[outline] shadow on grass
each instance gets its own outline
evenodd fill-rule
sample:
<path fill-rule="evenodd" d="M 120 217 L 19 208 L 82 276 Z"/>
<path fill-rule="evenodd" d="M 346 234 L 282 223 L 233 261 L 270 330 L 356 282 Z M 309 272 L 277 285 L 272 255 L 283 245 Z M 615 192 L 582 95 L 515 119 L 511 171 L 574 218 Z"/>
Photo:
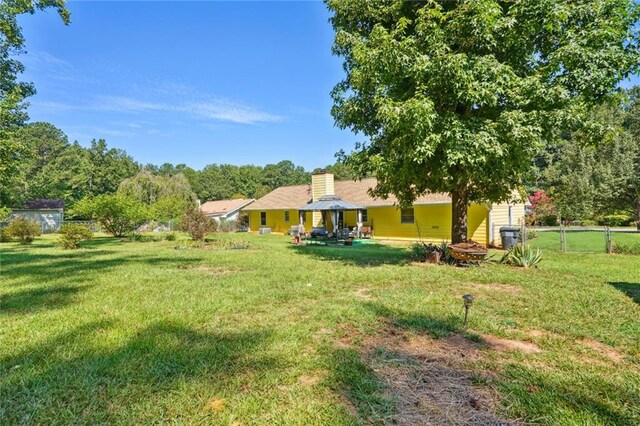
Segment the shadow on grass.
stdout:
<path fill-rule="evenodd" d="M 508 395 L 506 402 L 515 414 L 530 419 L 547 419 L 545 423 L 590 424 L 639 425 L 640 415 L 637 409 L 640 405 L 640 395 L 637 391 L 637 376 L 634 377 L 632 372 L 622 371 L 612 375 L 595 372 L 586 369 L 580 374 L 566 375 L 562 371 L 533 368 L 521 363 L 512 362 L 504 365 L 497 385 L 503 394 Z"/>
<path fill-rule="evenodd" d="M 189 256 L 159 256 L 155 253 L 145 254 L 136 254 L 124 253 L 113 250 L 94 248 L 96 249 L 84 250 L 66 251 L 62 253 L 45 253 L 35 250 L 7 250 L 2 253 L 2 278 L 11 279 L 18 279 L 23 283 L 64 281 L 65 283 L 86 281 L 89 277 L 80 274 L 84 272 L 94 274 L 118 267 L 131 267 L 148 265 L 166 268 L 176 268 L 186 263 L 194 263 L 200 261 L 203 257 Z"/>
<path fill-rule="evenodd" d="M 62 287 L 49 287 L 25 290 L 11 293 L 0 296 L 0 315 L 31 313 L 46 309 L 57 309 L 66 306 L 72 302 L 75 295 L 81 291 L 90 287 L 88 286 L 64 286 Z"/>
<path fill-rule="evenodd" d="M 408 254 L 406 250 L 399 247 L 395 247 L 379 244 L 368 244 L 360 246 L 310 245 L 290 245 L 289 249 L 303 255 L 309 256 L 317 259 L 331 261 L 337 261 L 361 267 L 367 267 L 378 266 L 387 264 L 394 265 L 398 265 L 406 263 L 408 258 Z"/>
<path fill-rule="evenodd" d="M 622 292 L 634 301 L 635 303 L 640 304 L 640 283 L 618 282 L 608 282 L 608 284 L 612 286 L 618 290 Z"/>
<path fill-rule="evenodd" d="M 640 407 L 640 395 L 632 382 L 638 377 L 630 370 L 626 379 L 586 370 L 581 374 L 568 374 L 562 370 L 533 368 L 512 358 L 512 362 L 505 363 L 496 381 L 503 394 L 504 402 L 509 408 L 510 414 L 535 421 L 544 418 L 548 419 L 552 422 L 564 419 L 572 419 L 577 423 L 585 421 L 585 415 L 596 424 L 637 425 L 640 413 L 632 407 Z M 441 319 L 391 308 L 378 303 L 368 303 L 364 306 L 380 317 L 390 320 L 386 328 L 398 328 L 428 333 L 437 338 L 454 333 L 481 344 L 486 343 L 482 337 L 468 332 L 462 327 L 462 317 L 449 317 Z M 636 292 L 640 285 L 623 283 L 626 290 L 633 285 Z M 603 395 L 617 395 L 609 404 Z M 393 330 L 387 330 L 381 332 L 393 334 Z"/>
<path fill-rule="evenodd" d="M 206 403 L 212 396 L 242 392 L 237 387 L 266 371 L 282 368 L 278 360 L 263 354 L 271 333 L 263 331 L 231 333 L 198 331 L 185 325 L 162 321 L 151 324 L 120 345 L 104 346 L 105 341 L 113 341 L 109 336 L 113 322 L 101 321 L 85 325 L 32 347 L 19 354 L 0 359 L 0 395 L 10 395 L 11 409 L 2 413 L 5 424 L 17 424 L 29 419 L 29 423 L 132 423 L 136 419 L 144 423 L 162 419 L 171 422 L 173 398 L 182 394 L 182 401 L 175 403 L 178 409 L 174 417 L 180 414 L 180 404 L 188 403 L 196 412 L 207 414 Z M 172 418 L 179 422 L 186 419 Z"/>
<path fill-rule="evenodd" d="M 352 411 L 357 411 L 366 424 L 388 424 L 393 423 L 394 416 L 398 414 L 395 399 L 388 392 L 387 385 L 382 377 L 378 377 L 371 364 L 371 351 L 386 350 L 379 347 L 366 345 L 360 348 L 352 347 L 340 347 L 332 348 L 329 358 L 331 367 L 331 380 L 335 391 L 345 395 L 347 406 L 353 406 Z M 398 335 L 398 329 L 411 330 L 419 332 L 427 332 L 435 337 L 442 337 L 454 332 L 462 332 L 459 320 L 452 318 L 441 320 L 433 317 L 395 310 L 379 303 L 366 302 L 362 305 L 381 319 L 382 325 L 379 331 L 384 337 L 375 345 L 382 345 L 385 337 Z M 425 422 L 431 424 L 433 419 L 424 418 Z"/>
<path fill-rule="evenodd" d="M 363 305 L 377 316 L 385 319 L 396 327 L 403 329 L 419 332 L 426 332 L 435 338 L 439 338 L 444 337 L 452 333 L 460 333 L 474 341 L 478 341 L 478 337 L 467 332 L 462 326 L 462 317 L 459 318 L 451 316 L 443 319 L 417 313 L 409 312 L 398 309 L 393 309 L 379 303 L 368 302 Z"/>

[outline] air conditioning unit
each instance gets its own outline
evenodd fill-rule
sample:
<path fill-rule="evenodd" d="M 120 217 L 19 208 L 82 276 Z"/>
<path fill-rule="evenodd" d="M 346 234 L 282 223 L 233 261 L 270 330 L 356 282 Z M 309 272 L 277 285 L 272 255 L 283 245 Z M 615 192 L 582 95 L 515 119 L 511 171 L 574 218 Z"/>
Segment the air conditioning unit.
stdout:
<path fill-rule="evenodd" d="M 259 231 L 259 235 L 271 234 L 271 228 L 260 228 Z"/>

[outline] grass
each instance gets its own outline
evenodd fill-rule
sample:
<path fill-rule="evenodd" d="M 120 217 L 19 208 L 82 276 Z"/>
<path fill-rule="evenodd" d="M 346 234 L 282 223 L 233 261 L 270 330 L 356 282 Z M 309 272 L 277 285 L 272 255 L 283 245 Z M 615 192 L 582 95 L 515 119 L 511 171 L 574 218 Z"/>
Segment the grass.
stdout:
<path fill-rule="evenodd" d="M 569 230 L 565 233 L 567 241 L 566 246 L 568 252 L 602 253 L 606 253 L 606 245 L 605 234 L 602 230 L 597 232 L 575 231 Z M 544 250 L 561 251 L 561 237 L 559 231 L 535 231 L 536 238 L 528 240 L 528 244 L 535 248 L 536 247 Z M 640 233 L 630 233 L 612 232 L 612 241 L 624 244 L 640 244 Z"/>
<path fill-rule="evenodd" d="M 143 424 L 152 423 L 205 424 L 356 424 L 385 421 L 396 409 L 382 381 L 358 353 L 358 336 L 374 335 L 390 324 L 400 332 L 442 337 L 457 332 L 478 340 L 479 333 L 536 343 L 543 351 L 535 354 L 487 352 L 474 368 L 495 372 L 486 384 L 500 391 L 503 415 L 545 424 L 640 424 L 640 258 L 636 256 L 547 252 L 539 269 L 523 270 L 490 263 L 481 268 L 429 267 L 408 264 L 406 246 L 371 244 L 354 247 L 299 247 L 288 244 L 288 237 L 217 235 L 218 240 L 241 239 L 248 242 L 248 250 L 234 250 L 231 243 L 216 243 L 210 248 L 174 249 L 180 242 L 125 242 L 104 236 L 84 244 L 82 250 L 64 251 L 55 245 L 56 236 L 45 236 L 27 248 L 12 243 L 0 245 L 0 424 Z M 462 330 L 462 298 L 465 292 L 476 296 L 468 331 Z M 619 357 L 608 357 L 595 343 L 614 351 Z M 349 338 L 356 346 L 335 345 Z"/>

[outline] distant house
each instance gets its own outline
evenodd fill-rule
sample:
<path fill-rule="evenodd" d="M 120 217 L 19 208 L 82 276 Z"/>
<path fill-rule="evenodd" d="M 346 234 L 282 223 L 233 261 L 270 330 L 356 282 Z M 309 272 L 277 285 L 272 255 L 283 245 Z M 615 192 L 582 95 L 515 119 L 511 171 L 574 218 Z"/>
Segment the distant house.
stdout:
<path fill-rule="evenodd" d="M 43 233 L 57 232 L 64 221 L 64 200 L 40 199 L 35 200 L 29 200 L 25 203 L 26 207 L 22 208 L 14 208 L 9 218 L 20 216 L 28 218 L 37 222 L 41 225 Z"/>
<path fill-rule="evenodd" d="M 254 199 L 230 199 L 224 200 L 208 201 L 201 205 L 200 209 L 208 216 L 219 222 L 222 220 L 231 221 L 237 220 L 239 214 L 242 209 L 248 206 L 256 200 Z"/>
<path fill-rule="evenodd" d="M 333 174 L 321 172 L 313 175 L 311 184 L 279 187 L 242 210 L 249 212 L 249 227 L 252 232 L 256 232 L 263 228 L 269 228 L 274 232 L 286 233 L 294 226 L 301 224 L 308 230 L 314 227 L 323 226 L 330 230 L 334 229 L 333 218 L 317 212 L 304 211 L 304 206 L 328 196 L 332 196 L 361 207 L 359 210 L 340 211 L 337 215 L 337 228 L 366 228 L 372 231 L 375 237 L 412 240 L 421 239 L 435 241 L 449 240 L 451 235 L 452 217 L 451 197 L 444 193 L 430 193 L 419 197 L 411 207 L 399 208 L 397 199 L 391 195 L 388 199 L 374 198 L 367 191 L 378 183 L 374 177 L 357 181 L 334 181 Z M 468 209 L 468 238 L 484 244 L 500 244 L 499 226 L 520 225 L 524 219 L 525 207 L 522 202 L 495 204 L 471 204 Z"/>

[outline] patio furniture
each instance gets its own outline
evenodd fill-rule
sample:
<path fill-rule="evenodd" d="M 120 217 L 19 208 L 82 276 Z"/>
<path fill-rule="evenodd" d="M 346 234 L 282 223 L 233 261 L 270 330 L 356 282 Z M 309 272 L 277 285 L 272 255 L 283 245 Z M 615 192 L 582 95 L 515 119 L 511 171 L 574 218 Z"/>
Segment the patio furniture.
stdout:
<path fill-rule="evenodd" d="M 373 231 L 371 227 L 369 226 L 362 226 L 360 230 L 362 239 L 363 238 L 372 238 L 373 236 Z"/>

